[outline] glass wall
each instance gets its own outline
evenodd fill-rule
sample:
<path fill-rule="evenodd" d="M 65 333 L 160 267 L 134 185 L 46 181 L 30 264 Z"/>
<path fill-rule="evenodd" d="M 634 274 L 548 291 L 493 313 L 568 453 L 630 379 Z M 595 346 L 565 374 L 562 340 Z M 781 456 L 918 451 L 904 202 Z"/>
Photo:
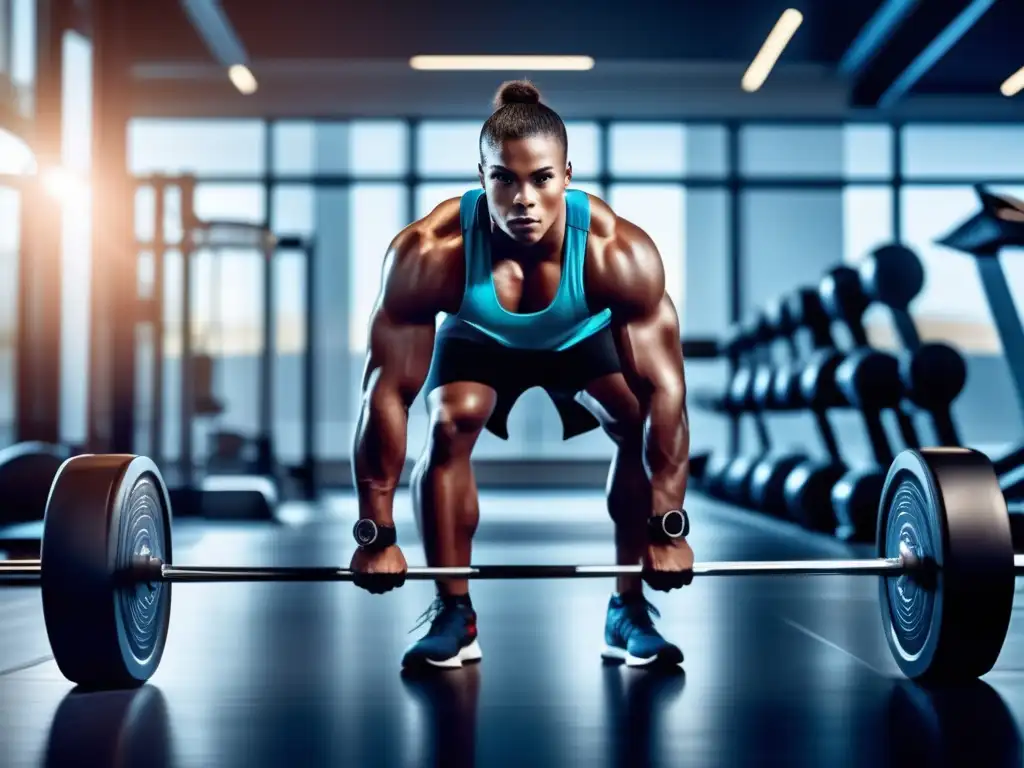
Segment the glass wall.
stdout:
<path fill-rule="evenodd" d="M 924 293 L 913 308 L 926 325 L 932 317 L 991 325 L 969 262 L 934 245 L 934 238 L 975 209 L 970 184 L 980 178 L 998 179 L 1013 190 L 1012 167 L 1021 168 L 1019 128 L 993 126 L 948 127 L 809 123 L 802 124 L 602 121 L 575 121 L 568 126 L 575 187 L 603 197 L 622 215 L 646 229 L 659 247 L 685 336 L 714 336 L 774 296 L 803 284 L 816 284 L 824 270 L 901 237 L 922 255 L 930 276 Z M 267 222 L 277 231 L 315 237 L 318 248 L 318 281 L 307 296 L 297 261 L 279 265 L 277 431 L 284 456 L 298 451 L 298 409 L 292 408 L 305 301 L 313 299 L 320 336 L 318 455 L 327 460 L 348 458 L 357 406 L 369 317 L 378 293 L 384 252 L 396 232 L 441 202 L 476 186 L 478 121 L 358 120 L 354 121 L 136 120 L 132 125 L 129 163 L 134 174 L 194 172 L 199 178 L 195 204 L 199 216 Z M 252 383 L 245 374 L 261 312 L 259 287 L 241 260 L 223 262 L 221 306 L 230 305 L 234 332 L 221 335 L 224 357 L 237 359 L 236 373 L 222 380 L 234 427 L 254 429 L 256 412 Z M 610 455 L 608 442 L 596 432 L 563 445 L 556 411 L 540 392 L 527 392 L 512 414 L 509 441 L 484 436 L 476 455 L 482 458 L 595 458 Z M 723 374 L 716 365 L 694 361 L 686 370 L 692 386 L 715 385 Z M 417 401 L 410 424 L 410 453 L 418 452 L 425 438 L 426 411 Z M 713 448 L 725 429 L 713 419 L 699 431 Z M 151 207 L 143 205 L 137 226 L 140 237 L 153 229 Z M 176 295 L 173 270 L 167 276 L 168 298 Z M 940 334 L 942 325 L 931 325 L 927 333 Z M 872 311 L 871 323 L 886 323 Z"/>

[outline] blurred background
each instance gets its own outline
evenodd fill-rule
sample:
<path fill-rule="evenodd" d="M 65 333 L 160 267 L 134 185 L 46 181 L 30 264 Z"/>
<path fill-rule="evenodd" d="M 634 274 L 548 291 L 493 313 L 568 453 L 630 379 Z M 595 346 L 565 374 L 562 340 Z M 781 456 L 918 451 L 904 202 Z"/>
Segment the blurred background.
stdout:
<path fill-rule="evenodd" d="M 1013 2 L 803 2 L 786 37 L 785 3 L 745 0 L 722 3 L 558 3 L 532 9 L 453 2 L 431 8 L 402 0 L 350 7 L 320 0 L 291 3 L 196 0 L 90 4 L 76 0 L 0 0 L 0 445 L 33 438 L 151 453 L 172 465 L 181 459 L 183 248 L 191 254 L 191 345 L 208 359 L 211 409 L 197 415 L 190 451 L 202 466 L 213 432 L 253 434 L 266 419 L 277 460 L 299 464 L 308 442 L 320 483 L 345 486 L 369 316 L 379 288 L 383 252 L 398 229 L 476 184 L 477 136 L 499 83 L 528 76 L 568 124 L 575 186 L 601 196 L 654 237 L 663 257 L 685 337 L 713 339 L 771 298 L 839 263 L 855 263 L 878 245 L 901 241 L 926 265 L 926 285 L 911 307 L 923 339 L 949 341 L 969 358 L 969 383 L 954 407 L 969 443 L 1012 442 L 1021 422 L 973 259 L 934 242 L 978 208 L 973 183 L 1024 195 L 1024 128 L 1010 78 L 1023 63 L 1005 35 L 1024 24 L 1024 8 Z M 540 392 L 530 391 L 514 410 L 509 441 L 485 434 L 476 452 L 483 481 L 603 484 L 612 445 L 597 431 L 564 444 L 554 408 Z M 692 414 L 695 451 L 724 447 L 729 420 L 698 409 Z M 724 360 L 693 360 L 686 364 L 691 387 L 721 387 L 728 373 Z M 204 245 L 191 234 L 192 221 L 224 220 L 252 225 Z M 893 340 L 887 314 L 871 309 L 866 317 L 873 342 L 884 347 Z M 272 365 L 260 367 L 266 301 L 273 302 Z M 132 351 L 104 358 L 97 350 L 118 326 Z M 426 412 L 417 402 L 410 425 L 410 454 L 423 444 Z M 264 229 L 283 239 L 268 267 L 253 233 Z M 556 59 L 494 63 L 479 55 L 546 55 Z M 1024 274 L 1011 258 L 1005 265 L 1016 293 Z M 434 63 L 417 64 L 418 55 L 471 56 Z M 260 377 L 269 375 L 269 408 L 261 408 Z"/>

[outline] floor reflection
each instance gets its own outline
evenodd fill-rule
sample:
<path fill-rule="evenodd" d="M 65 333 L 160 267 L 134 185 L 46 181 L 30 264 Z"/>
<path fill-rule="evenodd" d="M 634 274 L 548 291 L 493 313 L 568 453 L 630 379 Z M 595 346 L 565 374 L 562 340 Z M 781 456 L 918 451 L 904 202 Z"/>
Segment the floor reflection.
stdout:
<path fill-rule="evenodd" d="M 47 768 L 142 766 L 149 768 L 168 768 L 175 765 L 171 749 L 173 740 L 166 701 L 160 689 L 150 684 L 137 689 L 111 692 L 91 692 L 74 689 L 60 702 L 52 721 L 43 763 Z"/>

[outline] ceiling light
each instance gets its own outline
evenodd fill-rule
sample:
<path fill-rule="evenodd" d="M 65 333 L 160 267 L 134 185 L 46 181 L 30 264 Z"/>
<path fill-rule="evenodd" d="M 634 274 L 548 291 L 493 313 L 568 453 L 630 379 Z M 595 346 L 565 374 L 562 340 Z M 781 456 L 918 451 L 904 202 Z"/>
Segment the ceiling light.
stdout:
<path fill-rule="evenodd" d="M 235 64 L 229 68 L 228 73 L 230 80 L 242 95 L 250 95 L 257 90 L 257 81 L 251 72 L 245 65 L 239 64 Z"/>
<path fill-rule="evenodd" d="M 757 91 L 764 83 L 784 50 L 801 24 L 803 19 L 802 13 L 794 9 L 787 9 L 782 14 L 769 34 L 764 43 L 745 73 L 741 81 L 741 86 L 744 91 L 751 92 Z"/>
<path fill-rule="evenodd" d="M 594 68 L 594 59 L 588 56 L 548 56 L 514 55 L 497 56 L 483 55 L 417 55 L 410 59 L 410 67 L 417 70 L 551 70 L 585 71 Z"/>
<path fill-rule="evenodd" d="M 1000 92 L 1007 97 L 1013 97 L 1024 88 L 1024 67 L 1022 67 L 1004 81 L 1000 87 Z"/>

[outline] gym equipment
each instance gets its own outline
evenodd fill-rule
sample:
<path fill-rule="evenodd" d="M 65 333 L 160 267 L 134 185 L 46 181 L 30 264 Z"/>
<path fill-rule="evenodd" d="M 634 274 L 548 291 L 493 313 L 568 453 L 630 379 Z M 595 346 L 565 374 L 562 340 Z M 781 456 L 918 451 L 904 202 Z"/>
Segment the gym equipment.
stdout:
<path fill-rule="evenodd" d="M 782 516 L 785 512 L 784 486 L 786 477 L 799 465 L 809 460 L 809 456 L 802 452 L 785 452 L 763 457 L 752 469 L 749 486 L 749 500 L 751 506 L 772 515 Z M 797 347 L 795 336 L 802 330 L 810 331 L 810 353 L 833 346 L 829 322 L 816 291 L 812 289 L 800 289 L 783 301 L 780 307 L 782 328 L 792 329 L 793 346 Z M 790 359 L 776 367 L 770 379 L 760 379 L 755 384 L 754 400 L 762 409 L 779 412 L 801 410 L 809 405 L 803 397 L 800 385 L 801 368 L 806 357 L 795 350 Z M 819 432 L 830 455 L 839 455 L 834 436 L 823 412 L 817 410 L 814 414 Z"/>
<path fill-rule="evenodd" d="M 857 271 L 847 266 L 839 266 L 825 275 L 819 288 L 824 306 L 830 317 L 845 324 L 855 345 L 836 370 L 836 387 L 848 405 L 858 410 L 869 438 L 874 466 L 855 469 L 849 468 L 833 484 L 829 492 L 829 504 L 837 515 L 835 533 L 840 539 L 863 542 L 872 541 L 875 534 L 874 525 L 879 498 L 885 478 L 885 468 L 893 461 L 893 450 L 882 419 L 882 411 L 889 410 L 895 412 L 906 447 L 914 448 L 920 445 L 912 419 L 901 407 L 905 393 L 898 360 L 895 356 L 869 347 L 863 316 L 872 302 L 864 290 Z"/>
<path fill-rule="evenodd" d="M 167 638 L 173 582 L 351 581 L 352 571 L 330 567 L 230 567 L 173 565 L 170 498 L 155 463 L 144 457 L 128 455 L 84 455 L 67 460 L 56 475 L 46 511 L 41 559 L 0 563 L 0 584 L 40 584 L 47 632 L 58 668 L 72 683 L 97 688 L 136 686 L 151 677 L 159 665 Z M 940 448 L 900 453 L 888 471 L 878 515 L 876 557 L 864 559 L 761 562 L 696 562 L 693 576 L 831 574 L 878 575 L 883 629 L 895 660 L 907 676 L 918 680 L 959 681 L 980 676 L 993 667 L 1004 641 L 1012 607 L 1015 575 L 1024 572 L 1024 558 L 1013 555 L 1008 514 L 989 460 L 972 450 Z M 470 578 L 489 579 L 606 577 L 643 573 L 642 566 L 502 565 L 455 568 L 412 568 L 406 579 Z"/>
<path fill-rule="evenodd" d="M 699 406 L 713 412 L 726 413 L 735 425 L 747 408 L 749 390 L 753 380 L 753 369 L 757 362 L 753 358 L 759 345 L 763 343 L 762 334 L 767 334 L 767 328 L 756 320 L 745 324 L 737 323 L 729 328 L 719 347 L 729 357 L 731 370 L 725 394 L 720 396 L 692 395 L 690 399 Z M 725 498 L 725 474 L 736 457 L 734 453 L 715 453 L 706 460 L 698 486 L 711 497 Z M 768 438 L 763 421 L 755 418 L 755 427 L 758 431 L 758 438 L 763 448 L 767 446 Z"/>
<path fill-rule="evenodd" d="M 278 237 L 261 226 L 243 222 L 198 220 L 194 212 L 195 179 L 187 176 L 142 178 L 138 182 L 155 190 L 154 221 L 163 223 L 168 192 L 175 191 L 180 195 L 182 243 L 168 244 L 163 226 L 156 226 L 152 243 L 139 243 L 140 252 L 152 261 L 153 287 L 144 302 L 143 322 L 149 324 L 151 373 L 136 378 L 151 383 L 148 454 L 160 463 L 164 445 L 164 329 L 166 321 L 163 281 L 166 254 L 172 249 L 180 250 L 182 268 L 180 301 L 181 351 L 179 431 L 180 449 L 175 475 L 168 469 L 169 485 L 178 515 L 215 515 L 221 517 L 274 520 L 279 499 L 287 491 L 309 500 L 316 495 L 313 449 L 315 417 L 314 369 L 315 325 L 312 303 L 308 299 L 302 353 L 300 395 L 303 407 L 303 456 L 298 466 L 284 467 L 277 459 L 272 440 L 273 422 L 273 391 L 276 320 L 274 257 L 284 249 L 298 251 L 304 256 L 306 286 L 316 284 L 314 243 L 297 237 Z M 248 435 L 208 425 L 209 448 L 205 472 L 197 473 L 194 446 L 196 417 L 214 418 L 225 410 L 215 391 L 217 364 L 211 350 L 196 350 L 193 312 L 195 281 L 194 259 L 199 252 L 210 255 L 216 268 L 226 248 L 258 254 L 262 264 L 262 323 L 259 342 L 259 371 L 256 377 L 258 412 L 256 435 Z"/>
<path fill-rule="evenodd" d="M 974 257 L 980 279 L 995 325 L 1018 399 L 1021 413 L 1024 414 L 1024 329 L 999 258 L 1002 248 L 1024 246 L 1024 202 L 1005 194 L 989 192 L 981 185 L 975 185 L 975 190 L 981 204 L 981 211 L 935 242 Z M 1003 492 L 1011 503 L 1024 501 L 1024 445 L 1020 445 L 994 462 Z"/>
<path fill-rule="evenodd" d="M 65 460 L 71 456 L 71 449 L 64 445 L 33 441 L 28 441 L 15 444 L 0 451 L 0 525 L 8 525 L 42 520 L 51 486 L 58 470 Z"/>
<path fill-rule="evenodd" d="M 899 355 L 901 376 L 904 385 L 906 401 L 928 416 L 939 445 L 954 446 L 962 444 L 952 418 L 951 409 L 953 403 L 963 390 L 967 376 L 966 362 L 961 354 L 949 345 L 941 343 L 922 343 L 909 309 L 910 303 L 918 296 L 924 285 L 924 268 L 919 258 L 911 249 L 897 243 L 878 247 L 858 264 L 860 285 L 870 301 L 879 303 L 889 310 L 898 335 L 907 354 Z"/>
<path fill-rule="evenodd" d="M 752 345 L 745 365 L 741 367 L 731 381 L 728 396 L 729 404 L 737 415 L 748 414 L 754 423 L 759 444 L 756 452 L 736 455 L 729 461 L 722 478 L 722 497 L 736 505 L 749 506 L 750 479 L 755 466 L 769 452 L 771 442 L 764 416 L 757 402 L 758 379 L 763 389 L 765 380 L 771 381 L 773 366 L 771 349 L 773 342 L 784 337 L 779 321 L 785 321 L 780 308 L 770 306 L 758 313 L 752 322 L 748 333 Z"/>

